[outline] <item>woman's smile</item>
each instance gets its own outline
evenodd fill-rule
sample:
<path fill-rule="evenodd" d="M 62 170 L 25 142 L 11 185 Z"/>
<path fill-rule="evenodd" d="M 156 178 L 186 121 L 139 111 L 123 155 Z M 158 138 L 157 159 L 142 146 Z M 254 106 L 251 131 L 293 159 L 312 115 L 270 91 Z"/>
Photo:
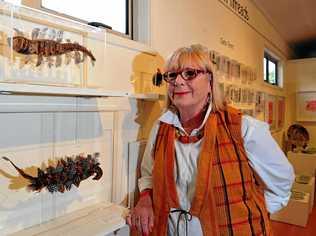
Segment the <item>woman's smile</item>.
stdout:
<path fill-rule="evenodd" d="M 184 91 L 182 92 L 174 92 L 174 96 L 181 96 L 186 95 L 190 93 L 189 91 Z"/>

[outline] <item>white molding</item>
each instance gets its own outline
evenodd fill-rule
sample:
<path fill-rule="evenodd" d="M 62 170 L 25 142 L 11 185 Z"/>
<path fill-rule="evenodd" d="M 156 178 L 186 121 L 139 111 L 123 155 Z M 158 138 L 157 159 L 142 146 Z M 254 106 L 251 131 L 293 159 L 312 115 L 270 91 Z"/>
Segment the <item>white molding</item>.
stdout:
<path fill-rule="evenodd" d="M 47 15 L 48 19 L 57 18 L 61 22 L 65 22 L 72 28 L 82 31 L 87 32 L 90 37 L 102 40 L 106 39 L 107 44 L 124 48 L 139 52 L 149 53 L 150 54 L 155 55 L 158 53 L 150 47 L 150 0 L 139 0 L 141 8 L 137 14 L 141 14 L 141 17 L 138 21 L 139 27 L 142 31 L 142 36 L 140 41 L 136 36 L 137 41 L 121 36 L 116 35 L 116 34 L 101 28 L 97 28 L 75 20 L 57 15 L 50 12 L 44 11 L 41 7 L 41 0 L 22 0 L 24 5 L 19 6 L 20 9 L 27 11 L 33 11 L 37 13 L 41 13 Z"/>
<path fill-rule="evenodd" d="M 165 99 L 165 95 L 159 94 L 149 93 L 145 93 L 147 94 L 129 94 L 129 96 L 127 97 L 131 98 L 140 99 L 144 100 L 153 101 Z"/>
<path fill-rule="evenodd" d="M 35 95 L 49 96 L 72 97 L 87 97 L 85 98 L 94 97 L 126 97 L 138 99 L 155 100 L 164 99 L 164 95 L 153 93 L 137 94 L 121 91 L 108 91 L 101 89 L 70 87 L 47 86 L 43 85 L 23 84 L 11 83 L 4 83 L 0 82 L 0 95 Z"/>
<path fill-rule="evenodd" d="M 145 44 L 149 46 L 151 45 L 151 20 L 150 22 L 151 16 L 151 1 L 149 0 L 134 0 L 133 3 L 133 13 L 134 17 L 133 22 L 133 33 L 134 39 Z"/>
<path fill-rule="evenodd" d="M 286 63 L 303 63 L 312 62 L 316 62 L 316 58 L 315 57 L 313 58 L 309 58 L 297 59 L 287 60 Z"/>
<path fill-rule="evenodd" d="M 97 89 L 89 88 L 67 87 L 48 86 L 40 85 L 24 84 L 4 83 L 0 83 L 0 94 L 18 94 L 39 95 L 62 96 L 67 96 L 90 97 L 118 97 L 127 96 L 128 94 L 127 92 L 113 91 L 109 91 Z"/>
<path fill-rule="evenodd" d="M 78 236 L 93 235 L 97 236 L 106 235 L 111 233 L 125 226 L 125 216 L 127 209 L 118 205 L 113 204 L 105 202 L 88 207 L 82 209 L 60 217 L 42 224 L 34 226 L 28 229 L 22 230 L 18 232 L 11 234 L 11 236 L 42 235 L 50 236 L 61 235 L 74 235 Z"/>
<path fill-rule="evenodd" d="M 113 162 L 112 169 L 113 167 L 112 176 L 112 202 L 117 203 L 121 202 L 120 201 L 120 196 L 122 191 L 121 188 L 122 170 L 119 161 L 121 158 L 121 156 L 119 152 L 120 148 L 119 137 L 119 132 L 122 132 L 119 128 L 120 123 L 119 119 L 120 115 L 118 112 L 114 112 L 113 121 L 113 137 Z"/>
<path fill-rule="evenodd" d="M 149 46 L 143 43 L 126 38 L 116 35 L 112 33 L 107 33 L 106 39 L 106 43 L 109 45 L 115 46 L 138 52 L 141 52 L 149 54 L 154 56 L 158 54 L 158 52 Z"/>
<path fill-rule="evenodd" d="M 131 109 L 130 104 L 128 97 L 111 97 L 104 99 L 105 98 L 66 97 L 52 96 L 10 95 L 0 95 L 0 113 L 27 113 L 50 112 L 107 112 L 124 111 L 128 111 Z"/>
<path fill-rule="evenodd" d="M 299 93 L 316 93 L 316 91 L 314 90 L 307 90 L 301 91 L 302 90 L 296 92 Z"/>

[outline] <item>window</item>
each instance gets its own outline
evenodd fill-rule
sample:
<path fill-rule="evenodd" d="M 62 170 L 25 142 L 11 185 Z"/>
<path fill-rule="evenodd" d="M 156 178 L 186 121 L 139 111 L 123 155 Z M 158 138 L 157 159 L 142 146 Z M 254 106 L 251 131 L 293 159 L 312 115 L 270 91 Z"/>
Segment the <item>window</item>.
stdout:
<path fill-rule="evenodd" d="M 264 55 L 263 63 L 264 75 L 264 81 L 270 84 L 275 85 L 279 85 L 278 82 L 278 60 L 272 56 L 267 52 L 265 52 Z"/>
<path fill-rule="evenodd" d="M 5 0 L 5 1 L 18 5 L 22 4 L 26 6 L 50 12 L 50 13 L 66 17 L 86 23 L 89 22 L 99 22 L 112 27 L 114 33 L 118 32 L 118 34 L 149 45 L 150 43 L 150 1 L 146 0 L 113 0 L 109 1 L 93 0 L 67 0 L 63 1 L 49 0 Z"/>
<path fill-rule="evenodd" d="M 4 0 L 7 2 L 17 5 L 21 5 L 21 0 Z"/>
<path fill-rule="evenodd" d="M 68 0 L 64 1 L 48 0 L 41 0 L 41 6 L 46 9 L 52 10 L 60 14 L 73 17 L 82 20 L 86 22 L 99 22 L 109 26 L 114 30 L 124 34 L 129 34 L 129 21 L 128 17 L 129 13 L 127 0 L 104 1 L 96 0 Z"/>
<path fill-rule="evenodd" d="M 90 0 L 67 0 L 63 1 L 49 0 L 4 0 L 17 5 L 22 4 L 31 7 L 50 12 L 51 13 L 76 20 L 86 23 L 91 22 L 97 22 L 111 27 L 113 31 L 119 32 L 119 33 L 127 35 L 131 38 L 131 15 L 132 9 L 131 0 L 114 0 L 110 1 Z"/>

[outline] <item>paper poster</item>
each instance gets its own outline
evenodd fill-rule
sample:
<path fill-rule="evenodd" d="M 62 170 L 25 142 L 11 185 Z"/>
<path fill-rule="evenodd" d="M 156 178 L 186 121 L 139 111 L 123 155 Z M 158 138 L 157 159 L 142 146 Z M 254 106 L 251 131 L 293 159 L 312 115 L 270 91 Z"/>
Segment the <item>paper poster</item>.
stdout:
<path fill-rule="evenodd" d="M 306 91 L 308 92 L 301 92 L 297 93 L 297 100 L 296 104 L 297 104 L 296 112 L 296 117 L 297 121 L 316 121 L 316 90 L 315 92 L 311 91 Z"/>
<path fill-rule="evenodd" d="M 308 111 L 312 112 L 316 112 L 316 100 L 309 100 L 311 101 L 307 101 L 305 106 L 305 110 Z"/>
<path fill-rule="evenodd" d="M 272 95 L 267 95 L 266 104 L 265 121 L 270 125 L 270 129 L 273 130 L 277 128 L 276 125 L 276 96 Z"/>
<path fill-rule="evenodd" d="M 278 97 L 278 102 L 277 106 L 278 106 L 277 108 L 278 112 L 277 121 L 277 128 L 282 128 L 284 127 L 285 119 L 285 97 Z"/>

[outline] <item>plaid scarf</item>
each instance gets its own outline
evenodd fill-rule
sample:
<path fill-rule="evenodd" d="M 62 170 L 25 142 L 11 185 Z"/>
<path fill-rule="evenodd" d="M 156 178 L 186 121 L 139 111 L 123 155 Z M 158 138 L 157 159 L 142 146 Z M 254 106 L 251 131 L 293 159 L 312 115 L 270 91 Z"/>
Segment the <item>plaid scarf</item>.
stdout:
<path fill-rule="evenodd" d="M 227 107 L 225 111 L 215 112 L 211 113 L 204 127 L 204 137 L 198 162 L 198 167 L 195 194 L 191 205 L 190 214 L 199 218 L 203 231 L 203 235 L 207 236 L 228 235 L 272 235 L 269 223 L 268 214 L 265 205 L 263 194 L 263 190 L 256 182 L 254 176 L 253 171 L 249 165 L 241 134 L 241 113 L 233 108 Z M 171 208 L 180 208 L 179 202 L 176 190 L 174 171 L 175 157 L 175 151 L 174 142 L 176 133 L 174 126 L 161 122 L 157 136 L 154 151 L 153 184 L 153 198 L 155 219 L 152 235 L 167 235 L 167 227 L 168 217 Z"/>

